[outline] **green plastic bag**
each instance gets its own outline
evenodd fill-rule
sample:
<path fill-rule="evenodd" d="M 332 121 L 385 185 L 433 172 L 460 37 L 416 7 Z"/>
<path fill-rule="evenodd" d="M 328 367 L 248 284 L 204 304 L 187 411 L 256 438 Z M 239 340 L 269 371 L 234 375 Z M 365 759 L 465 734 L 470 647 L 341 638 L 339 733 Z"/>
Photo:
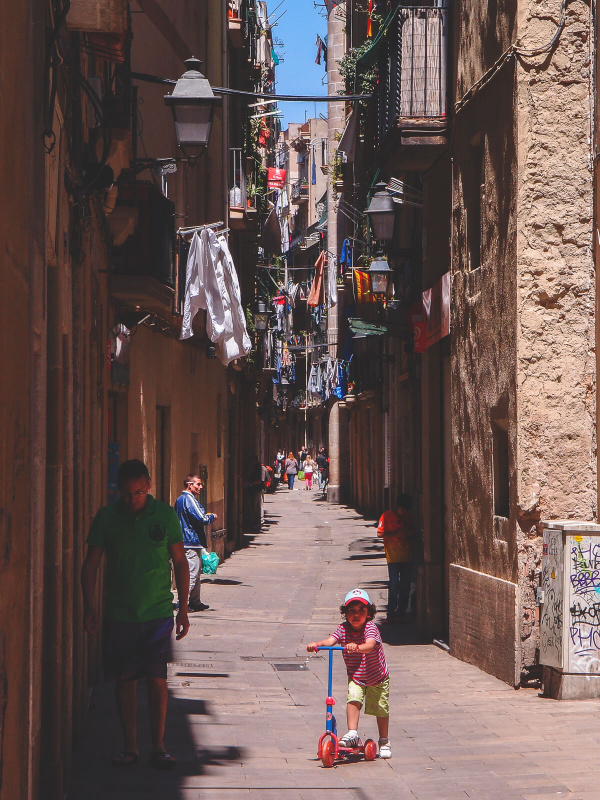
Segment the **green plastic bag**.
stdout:
<path fill-rule="evenodd" d="M 201 556 L 202 560 L 202 570 L 203 574 L 215 574 L 217 570 L 219 563 L 219 558 L 217 554 L 213 552 L 203 551 Z"/>
<path fill-rule="evenodd" d="M 303 470 L 300 470 L 297 475 L 298 479 L 302 481 L 305 480 L 305 474 Z"/>

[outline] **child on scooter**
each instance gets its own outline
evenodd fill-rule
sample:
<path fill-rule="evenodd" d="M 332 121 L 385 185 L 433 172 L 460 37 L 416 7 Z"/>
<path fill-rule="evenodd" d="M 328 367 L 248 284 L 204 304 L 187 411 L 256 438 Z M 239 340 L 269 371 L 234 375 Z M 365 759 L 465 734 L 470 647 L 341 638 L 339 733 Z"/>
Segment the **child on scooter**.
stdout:
<path fill-rule="evenodd" d="M 341 747 L 355 747 L 359 745 L 358 726 L 360 711 L 364 704 L 365 714 L 376 716 L 379 734 L 379 758 L 391 758 L 391 747 L 388 736 L 389 726 L 389 674 L 383 650 L 382 642 L 378 628 L 372 621 L 376 612 L 376 608 L 365 591 L 357 588 L 348 593 L 340 610 L 345 619 L 327 639 L 307 644 L 307 652 L 316 652 L 320 646 L 344 646 L 343 657 L 346 665 L 348 677 L 347 714 L 348 732 L 338 741 Z"/>

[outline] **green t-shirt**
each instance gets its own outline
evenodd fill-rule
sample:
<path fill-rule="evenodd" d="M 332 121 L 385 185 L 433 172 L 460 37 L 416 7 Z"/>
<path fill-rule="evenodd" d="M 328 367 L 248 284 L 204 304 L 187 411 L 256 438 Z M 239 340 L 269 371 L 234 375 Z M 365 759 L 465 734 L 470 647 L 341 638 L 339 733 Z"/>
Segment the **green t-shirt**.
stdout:
<path fill-rule="evenodd" d="M 87 544 L 105 549 L 107 558 L 106 577 L 106 602 L 105 615 L 107 619 L 124 622 L 144 622 L 171 617 L 173 612 L 172 601 L 169 546 L 182 541 L 182 531 L 176 512 L 171 506 L 156 500 L 149 494 L 147 508 L 136 516 L 120 501 L 99 510 L 90 527 Z"/>

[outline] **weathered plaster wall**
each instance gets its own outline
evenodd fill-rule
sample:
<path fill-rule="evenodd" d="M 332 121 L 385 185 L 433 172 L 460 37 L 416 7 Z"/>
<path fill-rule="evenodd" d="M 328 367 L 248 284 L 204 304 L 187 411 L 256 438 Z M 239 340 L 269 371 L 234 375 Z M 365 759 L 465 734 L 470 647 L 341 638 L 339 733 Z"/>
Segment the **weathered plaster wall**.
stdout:
<path fill-rule="evenodd" d="M 518 155 L 518 293 L 519 331 L 518 356 L 519 387 L 518 392 L 518 499 L 521 510 L 535 509 L 545 517 L 574 517 L 590 521 L 596 519 L 596 448 L 595 297 L 592 215 L 593 197 L 590 167 L 589 120 L 590 65 L 588 57 L 589 7 L 580 1 L 568 5 L 567 24 L 551 57 L 532 59 L 521 65 L 517 73 L 519 142 Z M 539 17 L 547 13 L 536 5 L 524 4 L 520 9 L 520 30 L 529 47 L 552 37 L 556 26 Z"/>
<path fill-rule="evenodd" d="M 538 642 L 538 612 L 534 595 L 540 564 L 541 541 L 537 524 L 541 518 L 577 518 L 592 521 L 597 518 L 595 310 L 595 281 L 593 255 L 593 193 L 590 166 L 590 118 L 589 5 L 575 1 L 567 6 L 567 22 L 554 51 L 546 57 L 529 58 L 521 63 L 517 73 L 519 146 L 518 151 L 518 399 L 517 456 L 518 460 L 519 564 L 523 663 L 533 663 Z M 552 3 L 535 4 L 526 2 L 519 5 L 519 35 L 524 47 L 532 48 L 552 39 L 559 13 Z"/>
<path fill-rule="evenodd" d="M 515 185 L 516 159 L 516 123 L 514 111 L 514 68 L 509 63 L 457 117 L 453 155 L 453 205 L 451 346 L 452 472 L 452 558 L 455 564 L 450 567 L 449 606 L 451 652 L 513 683 L 520 670 L 515 628 L 515 603 L 518 568 L 516 533 L 516 360 L 517 344 L 516 208 Z M 506 420 L 509 448 L 509 516 L 495 516 L 493 434 L 495 419 Z M 492 630 L 485 623 L 485 612 L 477 624 L 468 598 L 487 593 L 494 617 L 507 622 Z M 478 226 L 480 214 L 480 267 L 470 257 L 469 227 Z M 474 167 L 480 157 L 481 171 Z"/>
<path fill-rule="evenodd" d="M 514 73 L 509 66 L 495 78 L 488 92 L 479 96 L 457 119 L 454 158 L 452 298 L 452 421 L 453 515 L 454 559 L 458 564 L 511 581 L 516 581 L 516 466 L 513 458 L 510 465 L 511 485 L 511 518 L 503 522 L 494 519 L 492 437 L 492 418 L 508 419 L 511 450 L 515 453 L 516 433 L 516 217 L 514 178 L 516 151 L 513 105 Z M 469 270 L 467 226 L 467 206 L 475 136 L 482 150 L 481 231 L 481 267 Z"/>
<path fill-rule="evenodd" d="M 491 0 L 485 3 L 477 3 L 462 0 L 452 7 L 454 38 L 454 79 L 452 84 L 455 94 L 454 99 L 458 100 L 484 75 L 514 40 L 516 28 L 516 20 L 517 0 Z"/>
<path fill-rule="evenodd" d="M 553 52 L 540 57 L 519 58 L 509 63 L 457 117 L 455 147 L 453 297 L 453 408 L 454 542 L 456 563 L 516 584 L 518 608 L 517 668 L 523 669 L 536 661 L 538 611 L 534 598 L 540 561 L 539 517 L 596 519 L 597 479 L 596 475 L 595 294 L 592 248 L 592 180 L 590 171 L 589 68 L 589 7 L 576 1 L 567 8 L 567 23 Z M 468 251 L 467 220 L 469 161 L 474 155 L 480 131 L 484 135 L 485 149 L 481 203 L 481 267 L 472 271 L 464 260 Z M 495 517 L 491 421 L 494 417 L 508 420 L 510 492 L 509 520 Z M 560 10 L 553 4 L 525 3 L 518 8 L 519 46 L 533 48 L 552 40 Z M 458 96 L 483 72 L 484 56 L 459 49 Z M 462 36 L 474 17 L 462 21 Z"/>

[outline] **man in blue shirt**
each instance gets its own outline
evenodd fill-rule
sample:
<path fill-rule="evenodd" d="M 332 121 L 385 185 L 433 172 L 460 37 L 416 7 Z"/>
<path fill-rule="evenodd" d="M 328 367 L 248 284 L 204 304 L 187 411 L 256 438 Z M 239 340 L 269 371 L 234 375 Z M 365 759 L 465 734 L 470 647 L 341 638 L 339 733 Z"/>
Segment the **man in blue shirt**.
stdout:
<path fill-rule="evenodd" d="M 184 481 L 184 490 L 176 502 L 175 507 L 183 533 L 183 542 L 190 571 L 190 589 L 188 611 L 203 611 L 210 607 L 206 604 L 202 603 L 200 597 L 202 568 L 201 551 L 207 548 L 206 534 L 204 527 L 217 519 L 217 514 L 207 514 L 199 501 L 200 493 L 203 487 L 200 476 L 196 474 L 188 474 Z"/>

